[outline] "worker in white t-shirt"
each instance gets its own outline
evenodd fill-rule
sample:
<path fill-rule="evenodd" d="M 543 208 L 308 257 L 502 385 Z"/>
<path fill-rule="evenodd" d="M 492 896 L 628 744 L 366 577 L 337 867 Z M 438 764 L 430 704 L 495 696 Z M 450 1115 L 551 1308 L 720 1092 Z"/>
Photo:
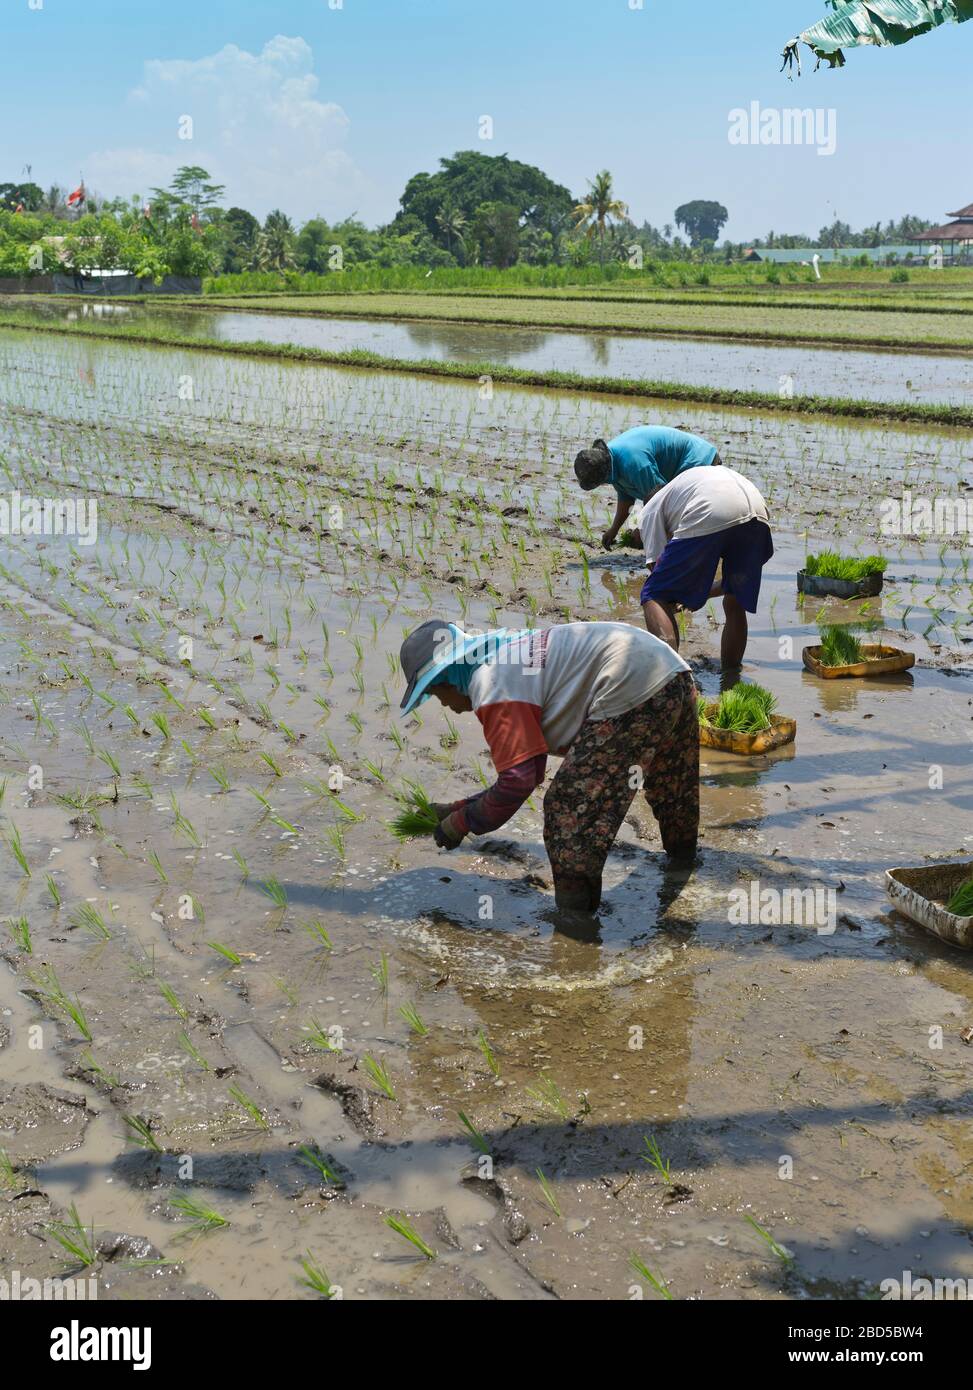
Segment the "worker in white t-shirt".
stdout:
<path fill-rule="evenodd" d="M 719 468 L 696 468 L 679 475 L 653 495 L 638 514 L 638 525 L 650 574 L 640 595 L 648 631 L 679 650 L 679 631 L 675 610 L 677 605 L 696 612 L 711 598 L 722 596 L 725 620 L 720 653 L 725 685 L 739 675 L 748 642 L 748 614 L 757 610 L 763 568 L 774 553 L 767 506 L 753 482 L 725 465 Z M 717 569 L 722 565 L 721 580 L 716 584 Z"/>

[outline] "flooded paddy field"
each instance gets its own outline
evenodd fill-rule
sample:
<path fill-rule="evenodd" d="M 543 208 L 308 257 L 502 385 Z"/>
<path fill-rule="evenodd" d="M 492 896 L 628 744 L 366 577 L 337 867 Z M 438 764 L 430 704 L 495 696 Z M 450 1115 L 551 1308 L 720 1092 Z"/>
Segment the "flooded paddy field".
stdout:
<path fill-rule="evenodd" d="M 538 794 L 502 832 L 448 854 L 389 834 L 395 789 L 417 777 L 437 799 L 471 793 L 492 774 L 475 722 L 425 707 L 402 724 L 397 653 L 404 631 L 438 614 L 476 627 L 603 617 L 640 623 L 638 554 L 598 549 L 610 501 L 577 491 L 569 463 L 580 446 L 661 414 L 659 405 L 13 332 L 0 333 L 0 451 L 8 495 L 97 499 L 97 539 L 5 535 L 0 559 L 0 776 L 4 902 L 0 938 L 0 1254 L 40 1279 L 66 1270 L 58 1226 L 73 1209 L 98 1247 L 101 1297 L 308 1298 L 306 1260 L 351 1298 L 656 1298 L 633 1256 L 676 1298 L 861 1298 L 904 1271 L 973 1278 L 973 1054 L 960 1035 L 973 1021 L 971 961 L 888 910 L 885 869 L 973 853 L 973 645 L 968 536 L 891 543 L 878 532 L 883 497 L 967 494 L 973 457 L 970 433 L 670 408 L 664 418 L 705 434 L 766 493 L 777 540 L 745 666 L 799 722 L 796 745 L 754 760 L 703 752 L 702 853 L 692 874 L 666 872 L 648 808 L 637 799 L 608 862 L 598 934 L 572 937 L 554 915 Z M 800 663 L 822 620 L 860 617 L 918 658 L 911 674 L 880 681 L 817 682 Z M 797 600 L 795 579 L 807 549 L 887 554 L 886 589 L 866 606 Z M 729 893 L 755 881 L 766 887 L 835 890 L 835 930 L 730 920 Z M 718 688 L 716 616 L 704 610 L 686 626 L 685 645 L 707 694 Z M 427 1258 L 385 1222 L 405 1219 L 436 1258 Z"/>
<path fill-rule="evenodd" d="M 295 300 L 301 312 L 323 314 L 509 324 L 538 327 L 616 330 L 652 334 L 677 334 L 753 340 L 797 340 L 812 342 L 872 344 L 910 349 L 940 346 L 964 351 L 973 347 L 973 326 L 968 303 L 961 299 L 940 301 L 925 310 L 925 301 L 898 309 L 894 300 L 885 300 L 881 309 L 853 305 L 818 309 L 811 303 L 774 314 L 774 303 L 739 302 L 733 299 L 699 299 L 662 302 L 603 297 L 479 296 L 471 292 L 459 294 L 379 293 L 304 295 L 293 297 L 251 295 L 221 298 L 223 308 L 279 310 Z"/>
<path fill-rule="evenodd" d="M 865 348 L 832 349 L 805 343 L 767 345 L 657 337 L 601 331 L 577 332 L 498 325 L 359 319 L 296 313 L 145 306 L 138 304 L 36 301 L 28 307 L 6 300 L 5 307 L 39 323 L 48 320 L 85 326 L 125 327 L 230 343 L 286 344 L 334 352 L 364 350 L 389 359 L 501 364 L 538 371 L 560 371 L 595 377 L 665 381 L 793 397 L 838 395 L 858 400 L 973 405 L 973 358 L 957 353 L 878 351 Z"/>

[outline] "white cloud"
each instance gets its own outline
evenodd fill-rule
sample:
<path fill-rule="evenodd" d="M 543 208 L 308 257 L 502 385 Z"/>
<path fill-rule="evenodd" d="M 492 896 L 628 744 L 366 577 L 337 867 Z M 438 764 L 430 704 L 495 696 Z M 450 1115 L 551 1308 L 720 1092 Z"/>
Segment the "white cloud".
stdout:
<path fill-rule="evenodd" d="M 374 192 L 343 146 L 350 119 L 338 104 L 321 100 L 312 51 L 303 38 L 277 35 L 256 55 L 230 43 L 215 54 L 195 60 L 147 60 L 141 83 L 129 94 L 132 114 L 144 136 L 154 125 L 159 135 L 147 137 L 155 148 L 116 148 L 93 153 L 84 166 L 90 185 L 107 194 L 127 194 L 165 183 L 182 164 L 202 164 L 217 183 L 226 184 L 225 205 L 243 205 L 261 216 L 277 205 L 299 221 L 319 212 L 335 220 L 369 203 Z M 184 115 L 193 118 L 193 140 L 178 139 L 178 123 Z"/>

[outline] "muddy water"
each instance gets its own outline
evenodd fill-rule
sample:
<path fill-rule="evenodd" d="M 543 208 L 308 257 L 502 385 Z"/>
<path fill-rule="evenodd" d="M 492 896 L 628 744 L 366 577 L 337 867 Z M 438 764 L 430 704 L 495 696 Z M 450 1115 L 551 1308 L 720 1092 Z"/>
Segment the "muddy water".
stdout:
<path fill-rule="evenodd" d="M 449 855 L 389 836 L 390 787 L 417 775 L 435 796 L 470 794 L 491 771 L 474 722 L 424 709 L 402 728 L 393 658 L 404 630 L 436 611 L 476 624 L 595 616 L 640 621 L 636 559 L 589 546 L 610 506 L 574 491 L 566 463 L 581 441 L 660 413 L 629 402 L 459 385 L 8 333 L 0 339 L 3 457 L 10 487 L 35 495 L 86 493 L 102 503 L 97 545 L 10 536 L 0 557 L 3 816 L 21 835 L 30 878 L 2 846 L 9 915 L 29 919 L 31 955 L 3 928 L 0 1077 L 19 1089 L 0 1122 L 0 1145 L 32 1175 L 32 1233 L 0 1195 L 0 1260 L 42 1275 L 63 1268 L 48 1223 L 74 1203 L 86 1224 L 147 1238 L 162 1256 L 165 1296 L 299 1297 L 307 1251 L 348 1297 L 631 1297 L 634 1253 L 680 1297 L 861 1295 L 901 1271 L 973 1277 L 969 1053 L 958 1034 L 973 1018 L 969 961 L 886 910 L 884 870 L 939 854 L 973 856 L 969 589 L 960 544 L 893 547 L 886 591 L 868 607 L 828 604 L 824 617 L 863 617 L 920 658 L 912 674 L 889 681 L 818 683 L 800 663 L 823 606 L 797 603 L 795 577 L 806 547 L 831 541 L 840 514 L 845 549 L 878 550 L 878 500 L 896 486 L 954 493 L 969 474 L 970 436 L 680 410 L 680 421 L 712 437 L 771 497 L 777 539 L 746 666 L 800 722 L 796 746 L 762 759 L 703 756 L 703 855 L 691 876 L 666 872 L 647 808 L 636 801 L 606 868 L 606 904 L 595 933 L 569 935 L 553 915 L 539 795 L 500 833 Z M 836 929 L 730 921 L 729 890 L 751 884 L 836 890 Z M 85 1097 L 87 1121 L 65 1099 L 47 1104 L 73 1121 L 29 1146 L 18 1115 L 37 1086 Z M 715 691 L 716 616 L 703 610 L 686 633 L 704 689 Z M 187 1195 L 230 1223 L 198 1235 L 171 1205 Z M 83 1010 L 90 1042 L 51 1000 L 49 971 Z M 425 1261 L 383 1219 L 403 1213 L 439 1258 Z M 796 1255 L 784 1268 L 744 1217 L 749 1215 Z M 641 1158 L 649 1134 L 672 1166 L 668 1181 Z M 133 1143 L 124 1115 L 148 1124 L 159 1150 Z M 109 1297 L 142 1275 L 106 1263 Z M 341 1182 L 322 1181 L 300 1150 L 318 1151 Z M 493 1156 L 490 1180 L 460 1112 Z M 400 1009 L 414 1004 L 426 1031 L 411 1029 Z M 383 1067 L 394 1100 L 377 1085 L 368 1060 Z"/>
<path fill-rule="evenodd" d="M 363 349 L 388 357 L 502 363 L 526 369 L 568 371 L 584 375 L 680 382 L 776 394 L 839 396 L 878 400 L 969 404 L 973 396 L 973 363 L 967 355 L 825 349 L 806 345 L 769 346 L 597 332 L 539 331 L 535 329 L 417 322 L 387 322 L 258 312 L 166 309 L 135 304 L 72 304 L 37 303 L 28 312 L 31 316 L 110 324 L 122 322 L 234 342 L 293 344 L 333 351 Z"/>

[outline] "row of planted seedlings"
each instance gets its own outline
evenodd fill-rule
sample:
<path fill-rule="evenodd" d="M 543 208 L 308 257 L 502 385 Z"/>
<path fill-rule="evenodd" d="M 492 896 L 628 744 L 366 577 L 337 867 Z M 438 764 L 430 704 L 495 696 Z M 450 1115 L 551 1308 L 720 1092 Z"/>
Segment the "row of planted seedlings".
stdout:
<path fill-rule="evenodd" d="M 98 600 L 105 616 L 103 621 L 99 621 L 99 616 L 89 603 L 80 611 L 65 600 L 60 606 L 76 621 L 84 621 L 110 637 L 117 638 L 119 634 L 115 628 L 115 612 L 120 606 L 117 601 L 99 589 L 96 584 L 90 585 L 83 581 L 75 565 L 71 572 L 71 578 L 75 581 L 76 587 L 82 588 L 86 595 L 93 595 Z M 199 830 L 172 794 L 171 807 L 175 825 L 193 847 L 202 848 L 197 842 L 200 838 Z M 170 583 L 170 598 L 174 597 L 173 576 L 177 582 L 175 589 L 175 599 L 180 599 L 178 583 L 189 566 L 174 566 L 174 549 L 171 544 L 163 543 L 160 548 L 164 550 L 161 566 Z M 106 919 L 100 910 L 89 905 L 85 905 L 78 923 L 93 933 L 102 934 L 108 930 Z M 132 629 L 147 620 L 152 620 L 160 632 L 165 630 L 165 620 L 156 612 L 148 612 L 136 603 L 135 624 L 129 623 L 124 627 L 130 636 Z M 284 906 L 286 899 L 285 891 L 278 877 L 271 877 L 261 886 L 268 898 L 278 906 Z M 166 714 L 157 714 L 152 718 L 165 744 L 170 744 L 172 735 Z M 95 749 L 97 753 L 116 777 L 120 776 L 121 767 L 117 757 L 107 749 Z M 161 883 L 168 881 L 168 874 L 159 856 L 154 852 L 150 852 L 149 861 Z M 100 688 L 96 695 L 108 710 L 116 710 L 121 704 L 121 700 Z M 230 790 L 219 766 L 208 768 L 222 794 Z M 62 1002 L 72 997 L 54 981 L 50 981 L 51 990 L 48 998 Z M 121 706 L 132 727 L 133 734 L 139 726 L 139 718 L 129 702 Z M 202 760 L 196 757 L 188 739 L 181 739 L 182 748 L 195 768 Z M 230 959 L 235 955 L 231 948 L 219 942 L 211 942 L 215 951 L 219 951 Z M 164 995 L 179 1013 L 178 999 L 169 987 L 164 987 Z M 277 777 L 282 775 L 279 767 L 270 753 L 265 753 L 265 759 Z M 135 781 L 145 795 L 152 795 L 152 791 L 146 789 L 146 781 L 141 774 L 135 774 Z M 151 651 L 153 644 L 142 639 L 136 639 L 135 645 Z M 264 813 L 281 825 L 282 821 L 272 812 L 271 805 L 266 805 Z M 159 686 L 163 690 L 168 701 L 179 704 L 178 698 L 173 698 L 164 683 Z M 57 580 L 58 576 L 56 569 L 50 565 L 46 575 L 51 580 Z M 285 834 L 293 833 L 297 828 L 291 823 L 283 823 Z M 193 897 L 193 909 L 203 912 L 202 904 Z M 144 572 L 139 576 L 145 593 L 145 585 L 150 583 Z M 21 940 L 28 944 L 29 940 L 29 926 L 27 935 L 21 934 Z M 131 555 L 125 555 L 126 570 L 131 564 Z M 203 716 L 203 725 L 210 729 L 210 721 Z M 8 574 L 8 580 L 17 581 L 18 575 Z M 22 844 L 17 837 L 11 837 L 17 847 Z M 325 650 L 328 644 L 327 629 L 324 633 Z M 342 815 L 351 818 L 346 808 L 342 808 Z M 114 665 L 110 649 L 107 649 L 108 659 Z M 84 805 L 90 805 L 93 800 L 86 796 Z M 78 1015 L 79 1023 L 84 1028 L 83 1015 Z M 373 626 L 373 642 L 377 637 L 377 631 Z M 360 662 L 361 650 L 359 645 L 356 652 Z M 164 656 L 166 653 L 156 650 L 156 656 Z M 137 1126 L 133 1126 L 133 1133 L 141 1133 Z M 243 873 L 247 873 L 247 866 L 242 862 Z M 70 673 L 65 671 L 64 678 L 71 678 Z M 378 778 L 382 776 L 381 771 L 376 768 Z M 358 638 L 352 638 L 352 645 L 356 644 Z M 75 997 L 75 1005 L 79 1005 L 79 999 Z M 292 625 L 288 624 L 288 636 Z M 78 556 L 74 556 L 75 561 L 82 558 Z M 113 560 L 108 560 L 108 564 L 114 564 Z M 325 657 L 325 667 L 327 667 L 327 657 Z M 244 605 L 249 609 L 253 605 Z M 147 1142 L 147 1135 L 142 1133 Z"/>
<path fill-rule="evenodd" d="M 114 1059 L 97 1051 L 97 1036 L 79 993 L 73 993 L 53 968 L 40 970 L 34 981 L 47 1007 L 64 1014 L 89 1045 L 83 1055 L 84 1067 L 112 1092 L 118 1079 L 113 1075 Z M 197 1011 L 168 981 L 158 979 L 154 951 L 151 966 L 141 958 L 135 975 L 151 991 L 154 986 L 181 1026 L 177 1042 L 195 1067 L 208 1075 L 212 1070 L 196 1034 Z M 85 902 L 73 914 L 71 926 L 107 944 L 127 935 L 103 908 Z M 227 1226 L 228 1218 L 196 1197 L 174 1196 L 172 1209 L 187 1217 L 191 1234 Z M 125 1112 L 124 1119 L 129 1141 L 156 1155 L 165 1152 L 164 1133 L 157 1132 L 151 1115 Z M 204 849 L 204 828 L 194 824 L 175 795 L 169 799 L 176 831 L 198 852 Z M 240 1083 L 227 1088 L 227 1095 L 262 1131 L 271 1128 L 265 1109 Z M 394 1101 L 396 1082 L 384 1059 L 365 1054 L 361 1066 L 384 1095 Z M 303 1145 L 300 1156 L 327 1182 L 343 1187 L 344 1180 L 314 1144 Z M 273 875 L 259 886 L 275 908 L 275 930 L 281 929 L 288 906 L 285 886 Z M 58 794 L 70 808 L 83 805 L 97 822 L 103 805 L 117 805 L 117 796 Z M 312 1048 L 334 1050 L 333 1035 L 313 1018 L 302 1025 L 303 1043 Z M 11 933 L 25 959 L 33 957 L 34 946 L 27 914 L 11 922 Z M 303 923 L 316 953 L 331 953 L 334 944 L 322 923 L 312 920 Z M 213 938 L 205 944 L 232 968 L 246 968 L 245 957 L 222 940 Z M 400 1006 L 401 1017 L 416 1036 L 426 1036 L 430 1029 L 413 1003 Z M 161 888 L 170 882 L 171 866 L 154 849 L 146 855 Z M 537 1095 L 563 1113 L 556 1085 L 547 1077 L 539 1078 Z M 9 842 L 27 879 L 33 872 L 19 832 L 14 829 Z M 389 981 L 388 957 L 383 954 L 371 971 L 386 995 Z M 108 764 L 115 779 L 114 791 L 124 790 L 125 773 L 117 757 L 109 755 Z M 131 779 L 141 796 L 153 792 L 144 773 L 136 772 Z M 193 895 L 194 918 L 202 927 L 206 920 L 204 904 Z M 78 1219 L 75 1213 L 67 1223 L 57 1223 L 61 1234 L 75 1233 Z M 410 1228 L 404 1218 L 391 1217 L 389 1222 L 406 1234 Z M 462 1122 L 471 1136 L 483 1142 L 474 1124 L 464 1117 Z M 120 855 L 130 854 L 120 837 L 111 845 Z M 55 886 L 51 906 L 56 914 L 62 909 Z M 481 1035 L 480 1044 L 485 1056 L 493 1056 L 488 1041 Z M 287 834 L 298 832 L 299 827 L 277 820 Z M 44 715 L 49 733 L 55 727 L 49 715 Z M 115 835 L 115 827 L 104 826 L 105 835 Z M 248 871 L 245 862 L 240 864 L 245 878 Z M 228 789 L 221 786 L 218 795 L 225 795 Z M 265 814 L 275 819 L 268 805 Z M 161 896 L 154 906 L 162 907 Z"/>

